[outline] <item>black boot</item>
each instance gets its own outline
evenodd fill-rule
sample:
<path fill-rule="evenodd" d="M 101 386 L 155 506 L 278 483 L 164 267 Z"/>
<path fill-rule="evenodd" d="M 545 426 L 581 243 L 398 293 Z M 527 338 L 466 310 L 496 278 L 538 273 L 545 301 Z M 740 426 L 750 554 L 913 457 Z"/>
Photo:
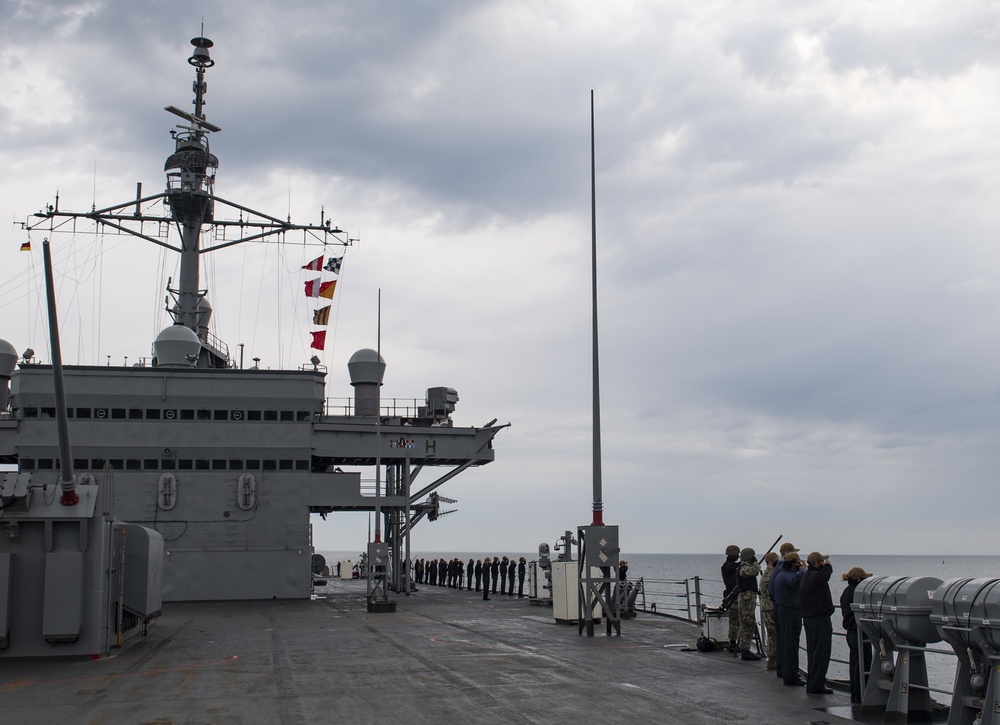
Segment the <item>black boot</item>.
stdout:
<path fill-rule="evenodd" d="M 757 661 L 761 659 L 761 656 L 750 650 L 744 650 L 741 654 L 741 659 L 746 661 L 749 660 Z"/>

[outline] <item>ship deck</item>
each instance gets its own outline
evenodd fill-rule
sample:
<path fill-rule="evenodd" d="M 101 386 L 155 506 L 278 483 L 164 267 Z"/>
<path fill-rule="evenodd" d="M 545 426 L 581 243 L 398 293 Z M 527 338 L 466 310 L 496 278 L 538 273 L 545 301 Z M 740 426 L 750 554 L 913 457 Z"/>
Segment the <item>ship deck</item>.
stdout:
<path fill-rule="evenodd" d="M 700 630 L 691 623 L 646 614 L 622 622 L 622 637 L 580 636 L 576 626 L 555 625 L 550 607 L 528 605 L 528 600 L 496 595 L 487 603 L 476 593 L 428 586 L 408 597 L 394 594 L 396 613 L 367 613 L 364 582 L 331 580 L 312 600 L 197 603 L 169 603 L 143 639 L 135 638 L 113 656 L 95 660 L 56 659 L 0 661 L 0 722 L 35 723 L 294 723 L 403 721 L 409 723 L 541 723 L 612 720 L 616 722 L 830 724 L 852 720 L 847 694 L 809 695 L 800 687 L 786 687 L 760 662 L 745 662 L 724 653 L 701 653 L 692 648 Z"/>

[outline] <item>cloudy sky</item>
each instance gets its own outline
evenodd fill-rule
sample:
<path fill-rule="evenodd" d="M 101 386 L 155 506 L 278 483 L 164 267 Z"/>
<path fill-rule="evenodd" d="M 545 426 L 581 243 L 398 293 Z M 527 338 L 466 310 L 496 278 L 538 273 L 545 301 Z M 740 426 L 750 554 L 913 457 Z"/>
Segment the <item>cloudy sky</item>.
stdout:
<path fill-rule="evenodd" d="M 345 362 L 357 348 L 375 346 L 380 289 L 386 397 L 423 398 L 426 387 L 446 385 L 459 391 L 456 425 L 511 422 L 495 441 L 496 461 L 444 486 L 460 511 L 414 530 L 415 550 L 528 551 L 591 519 L 590 90 L 595 92 L 605 522 L 618 524 L 626 552 L 720 552 L 730 543 L 766 548 L 780 533 L 803 548 L 845 553 L 994 554 L 1000 460 L 1000 204 L 1000 7 L 994 2 L 818 2 L 386 1 L 349 2 L 10 0 L 0 5 L 0 153 L 4 164 L 0 210 L 14 223 L 60 195 L 60 208 L 80 211 L 160 190 L 174 120 L 163 106 L 191 107 L 190 38 L 203 33 L 215 41 L 205 112 L 223 131 L 212 136 L 219 196 L 307 224 L 323 213 L 360 241 L 348 250 L 327 351 L 329 397 L 350 397 Z M 163 288 L 177 261 L 157 248 L 121 237 L 56 236 L 65 361 L 91 364 L 138 359 L 164 324 Z M 311 355 L 300 268 L 315 252 L 290 242 L 219 252 L 205 266 L 219 336 L 269 367 L 302 365 Z M 0 335 L 20 349 L 48 350 L 41 310 L 39 234 L 31 255 L 18 252 L 26 234 L 11 222 L 0 244 Z M 360 550 L 367 535 L 366 516 L 334 516 L 315 528 L 319 548 Z"/>

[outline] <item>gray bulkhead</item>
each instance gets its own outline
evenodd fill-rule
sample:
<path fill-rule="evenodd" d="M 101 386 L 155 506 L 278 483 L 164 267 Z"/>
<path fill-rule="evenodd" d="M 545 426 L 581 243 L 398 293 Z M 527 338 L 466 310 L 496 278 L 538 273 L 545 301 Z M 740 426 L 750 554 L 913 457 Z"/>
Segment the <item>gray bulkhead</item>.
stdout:
<path fill-rule="evenodd" d="M 96 485 L 110 494 L 114 516 L 156 530 L 164 539 L 163 600 L 170 601 L 309 597 L 312 587 L 310 513 L 374 509 L 372 495 L 361 490 L 361 473 L 337 471 L 340 466 L 372 466 L 375 462 L 376 425 L 373 417 L 323 416 L 325 372 L 309 370 L 288 371 L 182 368 L 77 366 L 65 368 L 67 401 L 76 470 L 93 475 Z M 0 460 L 16 460 L 20 469 L 38 479 L 59 477 L 50 365 L 21 365 L 11 379 L 12 421 L 0 421 Z M 399 419 L 382 419 L 380 435 L 381 462 L 387 466 L 476 466 L 495 460 L 491 442 L 496 430 L 421 425 Z M 386 495 L 381 505 L 406 507 L 405 497 Z"/>

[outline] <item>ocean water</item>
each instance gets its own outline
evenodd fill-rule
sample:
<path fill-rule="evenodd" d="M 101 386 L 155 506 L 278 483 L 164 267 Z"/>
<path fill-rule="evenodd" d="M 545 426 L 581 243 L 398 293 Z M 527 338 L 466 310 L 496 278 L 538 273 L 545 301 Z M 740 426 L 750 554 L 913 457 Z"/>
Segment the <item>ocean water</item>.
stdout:
<path fill-rule="evenodd" d="M 698 577 L 702 604 L 712 607 L 720 604 L 723 587 L 720 568 L 725 558 L 724 554 L 626 554 L 621 557 L 629 562 L 628 578 L 633 581 L 643 579 L 647 606 L 655 601 L 657 611 L 687 617 L 685 592 L 691 592 L 691 617 L 697 616 L 694 607 L 694 577 Z M 831 587 L 834 603 L 838 605 L 840 596 L 846 584 L 840 575 L 856 565 L 878 576 L 924 576 L 935 577 L 943 581 L 961 577 L 981 577 L 1000 578 L 1000 557 L 994 556 L 859 555 L 831 555 L 830 559 L 834 569 Z M 928 653 L 926 657 L 930 687 L 950 691 L 953 686 L 957 659 L 951 655 Z M 834 632 L 833 653 L 829 678 L 848 680 L 847 652 L 839 610 L 833 617 Z M 538 558 L 537 552 L 434 552 L 414 551 L 414 557 L 427 559 L 460 557 L 463 561 L 491 556 L 525 557 L 530 561 Z M 321 552 L 330 564 L 343 559 L 358 561 L 359 552 Z M 948 695 L 932 693 L 937 701 L 948 703 Z M 928 646 L 949 651 L 948 645 L 942 642 Z M 627 621 L 623 625 L 623 636 L 627 636 Z M 803 651 L 800 665 L 805 666 L 805 655 Z M 553 559 L 559 552 L 552 552 Z"/>

